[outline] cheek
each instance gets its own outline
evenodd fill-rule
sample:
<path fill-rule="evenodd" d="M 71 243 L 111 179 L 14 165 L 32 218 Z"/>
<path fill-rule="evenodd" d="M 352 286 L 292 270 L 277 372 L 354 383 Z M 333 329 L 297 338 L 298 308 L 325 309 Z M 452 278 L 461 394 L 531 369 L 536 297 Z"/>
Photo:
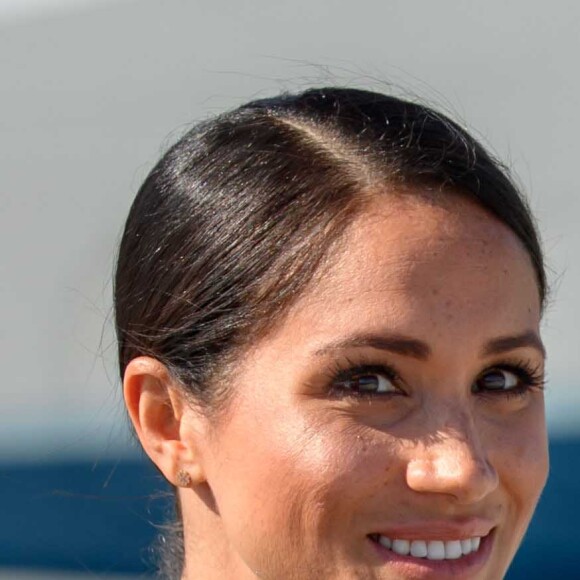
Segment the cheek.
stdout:
<path fill-rule="evenodd" d="M 491 455 L 496 466 L 502 487 L 508 498 L 511 509 L 512 524 L 523 535 L 546 482 L 549 467 L 547 438 L 543 410 L 538 405 L 527 413 L 515 418 L 496 435 L 493 444 L 493 451 Z"/>
<path fill-rule="evenodd" d="M 397 471 L 398 459 L 396 444 L 389 444 L 384 435 L 374 435 L 346 420 L 340 421 L 308 423 L 307 417 L 269 426 L 267 436 L 254 430 L 253 434 L 246 432 L 229 433 L 238 441 L 250 441 L 243 456 L 232 457 L 231 453 L 226 454 L 222 472 L 215 479 L 219 487 L 213 490 L 228 534 L 249 561 L 262 562 L 266 553 L 270 564 L 280 553 L 286 561 L 296 556 L 303 561 L 320 558 L 320 546 L 327 545 L 324 553 L 333 559 L 345 558 L 351 550 L 351 557 L 360 558 L 360 548 L 356 543 L 356 538 L 364 539 L 369 519 Z M 234 476 L 236 484 L 229 489 L 220 485 L 222 481 L 233 481 Z M 335 554 L 332 546 L 341 546 Z"/>

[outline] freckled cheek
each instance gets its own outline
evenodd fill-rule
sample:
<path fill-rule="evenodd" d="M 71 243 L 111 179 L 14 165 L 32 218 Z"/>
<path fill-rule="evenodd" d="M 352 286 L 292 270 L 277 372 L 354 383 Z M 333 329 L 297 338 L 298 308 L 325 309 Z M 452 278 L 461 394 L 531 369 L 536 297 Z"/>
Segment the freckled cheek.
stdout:
<path fill-rule="evenodd" d="M 519 511 L 519 515 L 523 520 L 530 517 L 546 482 L 548 471 L 548 456 L 547 441 L 543 420 L 516 422 L 496 436 L 490 455 L 498 473 L 501 485 L 507 492 L 513 504 Z"/>
<path fill-rule="evenodd" d="M 339 519 L 343 533 L 347 526 L 357 526 L 366 513 L 371 512 L 378 502 L 382 502 L 386 495 L 385 488 L 392 490 L 398 474 L 403 472 L 399 457 L 393 445 L 371 436 L 353 435 L 340 432 L 320 437 L 300 463 L 299 470 L 303 481 L 307 480 L 312 484 L 307 493 L 312 505 L 317 507 L 316 517 L 320 528 L 329 527 L 332 534 L 332 527 Z"/>
<path fill-rule="evenodd" d="M 319 439 L 287 429 L 279 431 L 270 429 L 267 436 L 255 437 L 250 445 L 246 446 L 244 454 L 236 457 L 229 455 L 215 479 L 217 486 L 214 491 L 227 534 L 247 561 L 257 565 L 267 553 L 266 559 L 273 562 L 282 557 L 288 560 L 291 554 L 303 554 L 314 549 L 321 534 L 319 530 L 325 516 L 328 484 L 333 478 L 331 454 Z"/>
<path fill-rule="evenodd" d="M 220 449 L 220 471 L 214 479 L 218 487 L 214 491 L 227 532 L 251 561 L 258 545 L 261 550 L 266 542 L 270 553 L 288 553 L 289 545 L 296 554 L 315 553 L 321 545 L 342 547 L 338 551 L 352 549 L 354 558 L 360 550 L 358 543 L 369 531 L 369 522 L 374 521 L 378 509 L 391 497 L 397 474 L 403 473 L 395 444 L 385 434 L 360 427 L 351 421 L 305 421 L 302 416 L 299 420 L 273 424 L 259 434 L 236 430 L 228 435 L 228 441 L 234 441 L 227 451 Z"/>
<path fill-rule="evenodd" d="M 359 520 L 386 496 L 385 489 L 393 486 L 396 473 L 401 471 L 399 458 L 393 446 L 375 438 L 338 430 L 305 437 L 283 457 L 271 457 L 267 486 L 277 490 L 271 506 L 273 510 L 286 512 L 287 517 L 300 522 L 305 532 L 312 531 L 320 535 L 329 537 L 345 533 L 351 525 L 357 527 L 363 524 Z"/>

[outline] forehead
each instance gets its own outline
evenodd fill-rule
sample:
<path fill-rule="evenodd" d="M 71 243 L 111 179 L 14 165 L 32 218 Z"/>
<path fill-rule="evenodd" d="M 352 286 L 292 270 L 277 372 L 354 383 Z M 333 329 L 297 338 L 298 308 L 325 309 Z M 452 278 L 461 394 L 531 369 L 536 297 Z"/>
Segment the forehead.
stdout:
<path fill-rule="evenodd" d="M 441 200 L 432 201 L 422 195 L 376 195 L 363 213 L 354 220 L 328 259 L 316 280 L 291 310 L 292 315 L 302 314 L 312 319 L 318 313 L 332 311 L 331 319 L 336 326 L 344 319 L 347 323 L 374 324 L 380 319 L 392 325 L 411 326 L 425 330 L 429 322 L 438 325 L 443 319 L 448 326 L 454 317 L 468 317 L 471 324 L 487 324 L 496 321 L 500 325 L 534 327 L 539 323 L 540 304 L 535 273 L 528 254 L 520 241 L 510 229 L 471 201 L 457 194 L 450 194 Z M 507 329 L 489 328 L 489 332 L 500 332 Z"/>

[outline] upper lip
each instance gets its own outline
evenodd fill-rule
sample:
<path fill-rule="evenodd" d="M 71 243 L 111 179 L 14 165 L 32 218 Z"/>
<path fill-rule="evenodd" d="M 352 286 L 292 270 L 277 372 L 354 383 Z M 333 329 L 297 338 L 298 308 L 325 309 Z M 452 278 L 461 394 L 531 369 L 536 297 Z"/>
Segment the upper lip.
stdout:
<path fill-rule="evenodd" d="M 442 540 L 447 541 L 465 539 L 473 537 L 484 537 L 488 535 L 495 526 L 490 520 L 483 518 L 468 518 L 460 520 L 438 520 L 420 521 L 391 524 L 376 529 L 373 533 L 382 535 L 392 539 L 401 539 Z"/>

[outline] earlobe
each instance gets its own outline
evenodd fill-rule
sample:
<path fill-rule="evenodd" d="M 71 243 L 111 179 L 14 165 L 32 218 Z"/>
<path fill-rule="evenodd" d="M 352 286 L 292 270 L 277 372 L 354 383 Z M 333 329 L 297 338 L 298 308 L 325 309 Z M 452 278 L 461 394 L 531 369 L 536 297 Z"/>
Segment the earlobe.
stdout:
<path fill-rule="evenodd" d="M 193 409 L 165 365 L 153 358 L 142 356 L 130 361 L 125 370 L 123 390 L 126 406 L 137 435 L 145 452 L 157 466 L 169 482 L 177 486 L 184 480 L 180 472 L 188 475 L 192 484 L 205 482 L 201 451 L 203 432 L 199 412 Z"/>

